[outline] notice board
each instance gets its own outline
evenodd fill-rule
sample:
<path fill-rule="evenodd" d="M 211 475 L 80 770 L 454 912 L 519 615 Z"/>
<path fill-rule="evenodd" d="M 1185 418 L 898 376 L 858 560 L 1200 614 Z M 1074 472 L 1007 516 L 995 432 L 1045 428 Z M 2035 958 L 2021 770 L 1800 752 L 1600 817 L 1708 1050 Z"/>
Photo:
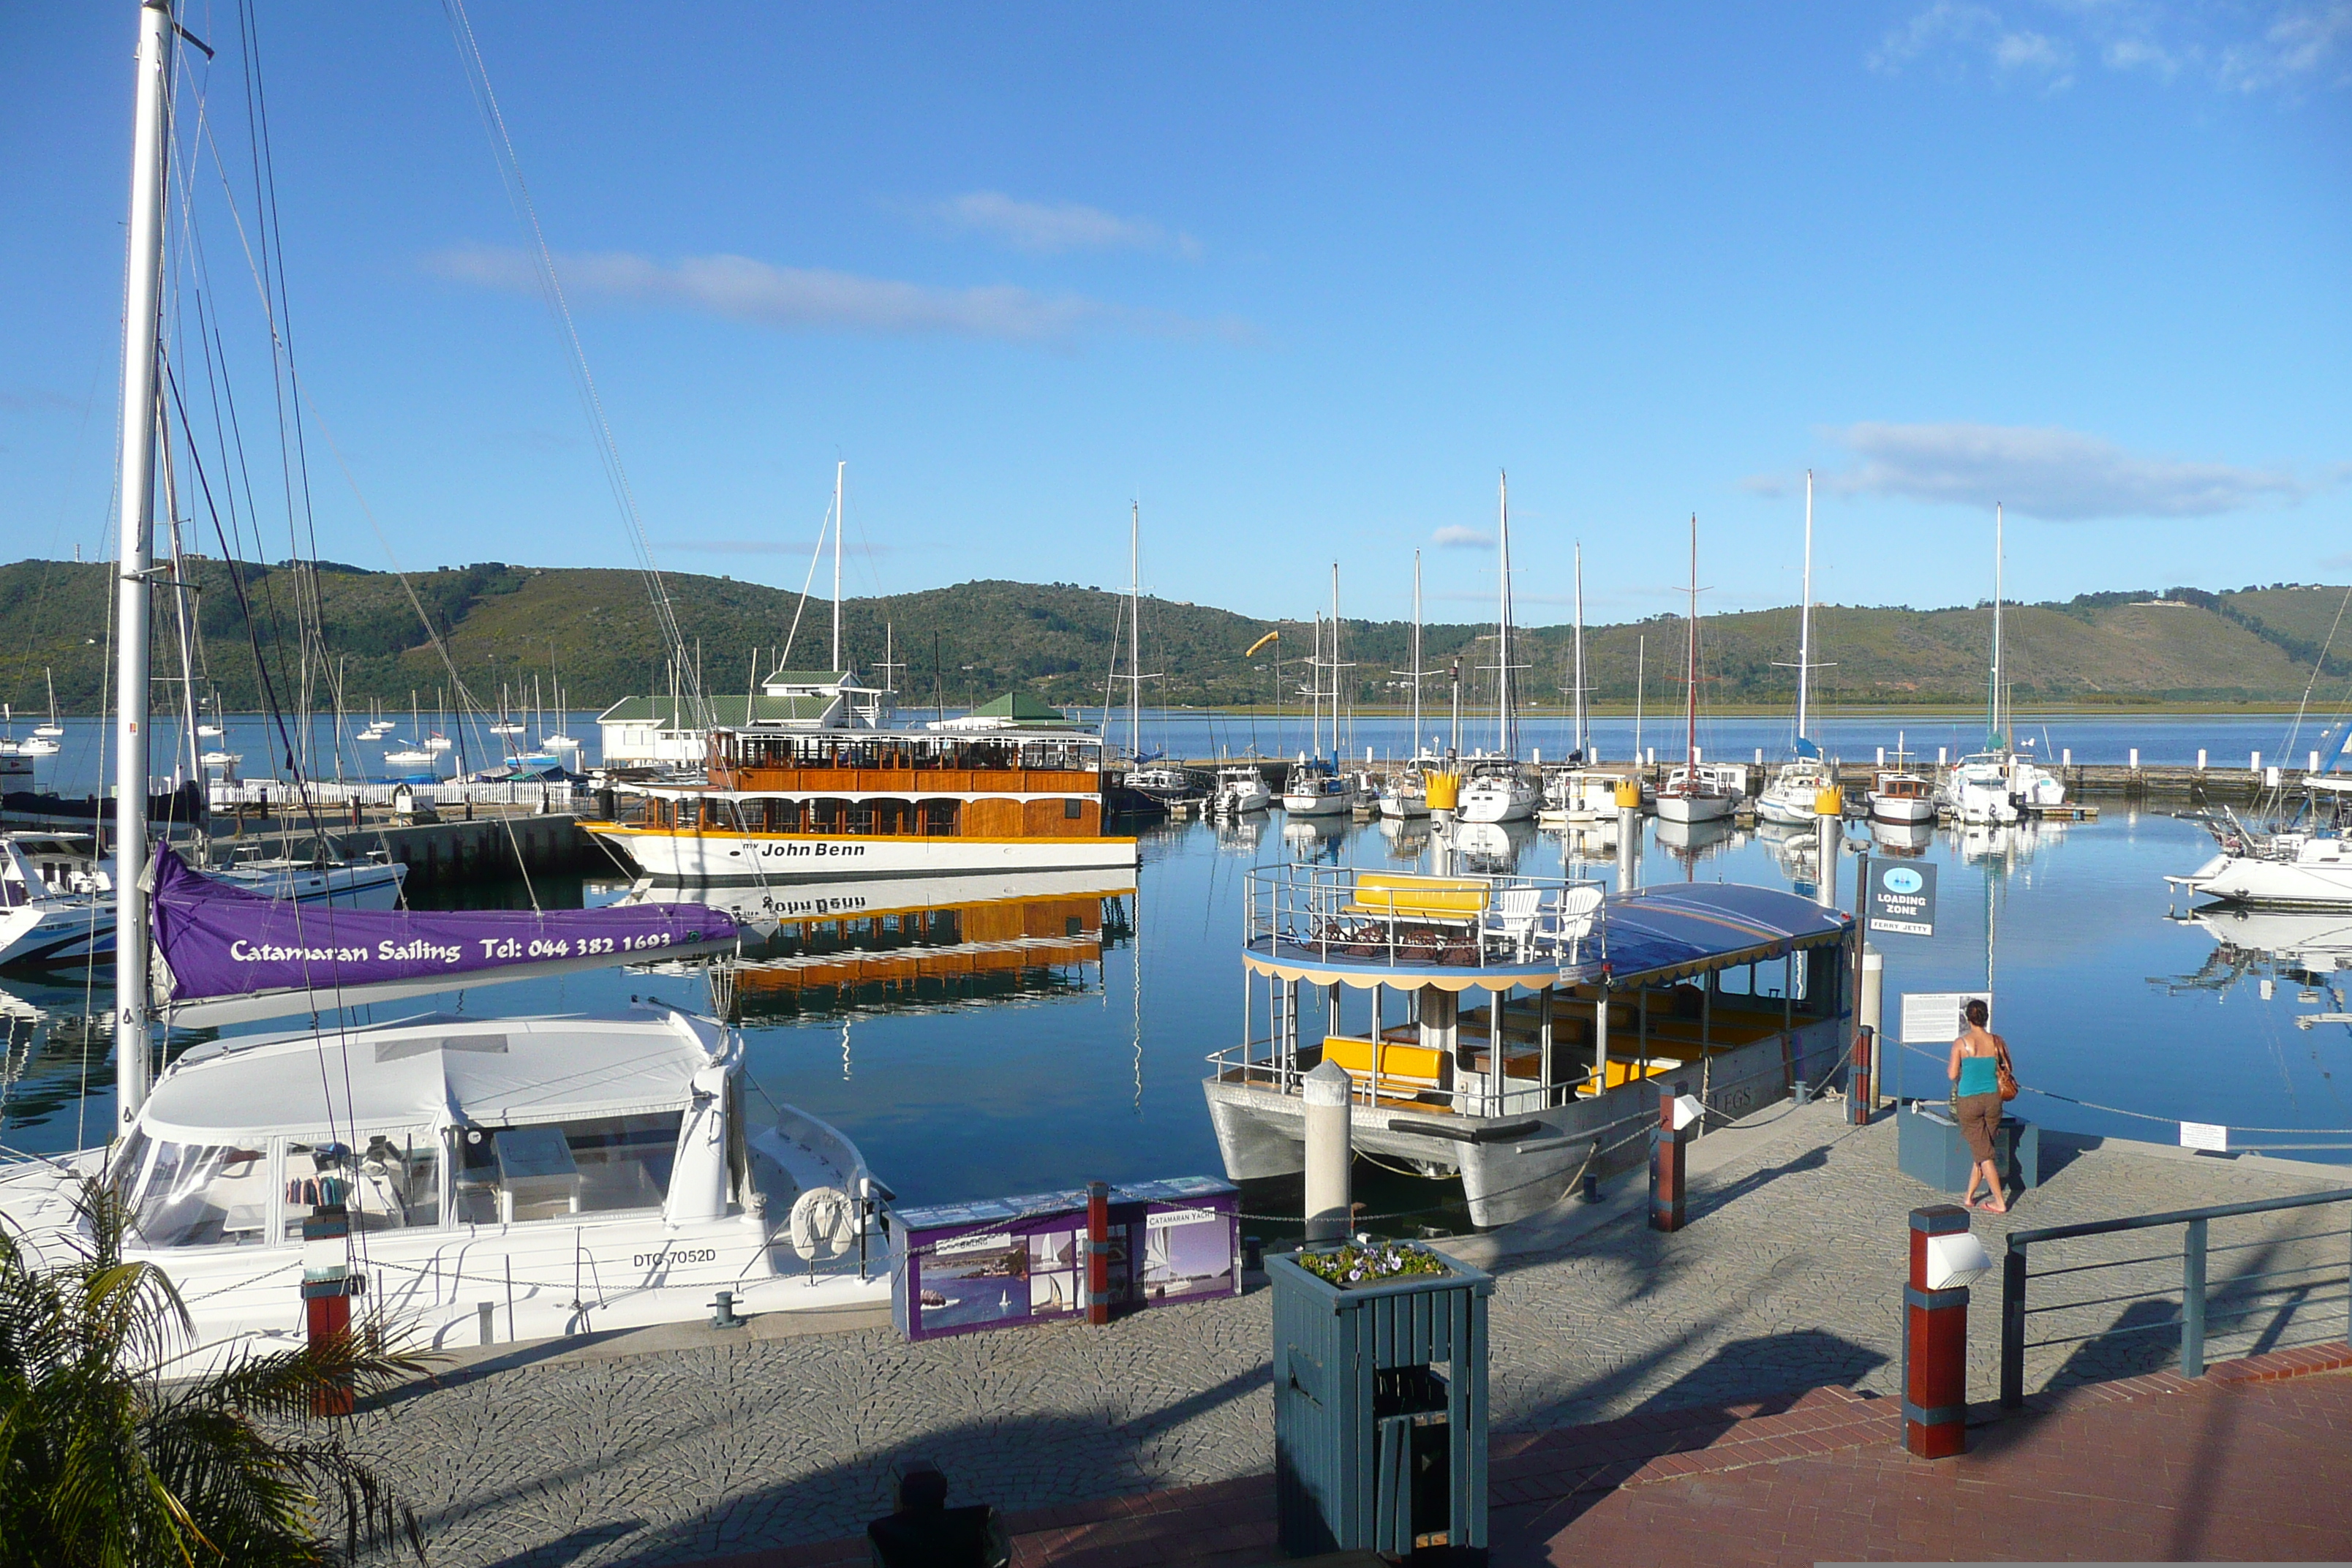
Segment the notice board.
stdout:
<path fill-rule="evenodd" d="M 918 1340 L 1079 1316 L 1087 1219 L 1086 1191 L 1077 1189 L 894 1211 L 891 1228 L 894 1321 L 905 1338 Z M 1205 1176 L 1113 1184 L 1109 1191 L 1109 1300 L 1114 1313 L 1240 1292 L 1239 1192 L 1232 1184 Z"/>

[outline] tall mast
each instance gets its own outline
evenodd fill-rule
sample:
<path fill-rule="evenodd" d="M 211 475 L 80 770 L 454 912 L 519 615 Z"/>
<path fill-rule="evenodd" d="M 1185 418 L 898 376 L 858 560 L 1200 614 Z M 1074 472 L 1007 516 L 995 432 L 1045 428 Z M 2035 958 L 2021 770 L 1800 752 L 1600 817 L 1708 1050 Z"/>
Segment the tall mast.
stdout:
<path fill-rule="evenodd" d="M 1581 588 L 1581 555 L 1580 541 L 1575 549 L 1574 586 L 1574 689 L 1572 695 L 1575 749 L 1580 761 L 1587 745 L 1587 721 Z"/>
<path fill-rule="evenodd" d="M 1498 472 L 1497 746 L 1499 755 L 1509 756 L 1515 752 L 1509 687 L 1510 681 L 1509 627 L 1509 557 L 1507 473 Z"/>
<path fill-rule="evenodd" d="M 2002 605 L 2003 524 L 2001 503 L 1996 502 L 1996 589 L 1993 605 L 1992 635 L 1989 682 L 1988 727 L 1988 750 L 2002 749 L 2000 691 L 2001 688 L 2000 667 Z"/>
<path fill-rule="evenodd" d="M 1811 573 L 1813 514 L 1813 478 L 1811 469 L 1807 469 L 1807 480 L 1799 673 L 1799 688 L 1797 710 L 1797 738 L 1801 742 L 1806 739 L 1808 687 L 1811 662 L 1810 656 Z"/>
<path fill-rule="evenodd" d="M 1336 561 L 1332 565 L 1331 671 L 1331 732 L 1333 765 L 1338 768 L 1341 742 L 1340 725 L 1341 699 L 1340 658 L 1339 570 Z"/>
<path fill-rule="evenodd" d="M 120 439 L 116 767 L 114 889 L 117 938 L 116 1031 L 118 1132 L 132 1125 L 146 1098 L 150 1051 L 149 946 L 143 885 L 147 844 L 150 577 L 154 496 L 155 437 L 160 412 L 157 385 L 168 126 L 166 100 L 172 22 L 168 0 L 145 0 L 141 8 L 126 273 Z"/>
<path fill-rule="evenodd" d="M 1421 753 L 1421 550 L 1413 550 L 1413 746 L 1412 752 L 1415 758 Z M 49 699 L 49 705 L 57 709 L 57 699 Z"/>
<path fill-rule="evenodd" d="M 1685 763 L 1689 772 L 1686 775 L 1687 784 L 1696 785 L 1696 517 L 1693 513 L 1690 525 L 1690 550 L 1691 568 L 1688 615 L 1686 620 L 1687 645 L 1686 658 L 1686 739 Z"/>
<path fill-rule="evenodd" d="M 836 468 L 836 490 L 835 498 L 831 668 L 837 675 L 844 668 L 842 661 L 842 571 L 843 500 L 845 472 L 845 460 L 839 460 Z"/>
<path fill-rule="evenodd" d="M 1131 502 L 1130 563 L 1130 756 L 1140 758 L 1139 726 L 1139 692 L 1141 678 L 1139 650 L 1139 500 Z"/>

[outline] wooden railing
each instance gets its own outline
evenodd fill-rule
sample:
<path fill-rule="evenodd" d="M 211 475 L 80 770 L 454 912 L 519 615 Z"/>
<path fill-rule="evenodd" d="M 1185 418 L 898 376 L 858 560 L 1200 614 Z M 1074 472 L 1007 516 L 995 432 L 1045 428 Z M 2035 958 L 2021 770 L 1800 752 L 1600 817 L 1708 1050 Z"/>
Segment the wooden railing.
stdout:
<path fill-rule="evenodd" d="M 746 792 L 923 795 L 945 793 L 989 793 L 1089 795 L 1100 793 L 1103 780 L 1097 772 L 1068 770 L 930 768 L 783 768 L 714 763 L 709 770 L 709 784 L 716 788 Z"/>

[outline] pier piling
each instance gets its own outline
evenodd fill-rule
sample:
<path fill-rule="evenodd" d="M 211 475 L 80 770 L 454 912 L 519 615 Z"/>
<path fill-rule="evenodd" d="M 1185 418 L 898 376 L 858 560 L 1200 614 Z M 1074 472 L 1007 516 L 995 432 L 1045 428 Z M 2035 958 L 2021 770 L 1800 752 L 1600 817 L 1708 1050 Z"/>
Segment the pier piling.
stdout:
<path fill-rule="evenodd" d="M 1345 1239 L 1350 1226 L 1349 1170 L 1351 1156 L 1350 1103 L 1351 1081 L 1346 1069 L 1327 1058 L 1303 1079 L 1306 1235 L 1308 1242 Z"/>

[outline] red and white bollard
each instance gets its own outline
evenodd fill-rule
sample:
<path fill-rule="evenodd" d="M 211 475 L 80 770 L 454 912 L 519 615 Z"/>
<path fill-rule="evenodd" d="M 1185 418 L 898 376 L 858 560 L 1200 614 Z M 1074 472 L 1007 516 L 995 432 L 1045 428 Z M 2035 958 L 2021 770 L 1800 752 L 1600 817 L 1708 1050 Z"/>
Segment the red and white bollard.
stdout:
<path fill-rule="evenodd" d="M 304 1251 L 300 1293 L 305 1308 L 308 1343 L 315 1352 L 349 1337 L 351 1298 L 364 1289 L 364 1279 L 352 1272 L 348 1261 L 349 1214 L 343 1202 L 320 1203 L 302 1223 Z M 336 1384 L 320 1387 L 312 1393 L 312 1415 L 323 1416 L 351 1415 L 354 1397 L 348 1380 L 338 1380 Z"/>
<path fill-rule="evenodd" d="M 1106 1183 L 1093 1182 L 1087 1186 L 1087 1231 L 1086 1246 L 1086 1279 L 1087 1322 L 1097 1326 L 1108 1324 L 1110 1313 L 1108 1223 L 1108 1188 Z"/>
<path fill-rule="evenodd" d="M 1685 1225 L 1685 1145 L 1703 1111 L 1699 1101 L 1687 1094 L 1685 1083 L 1661 1093 L 1659 1123 L 1652 1131 L 1650 1227 L 1664 1232 L 1676 1232 Z"/>
<path fill-rule="evenodd" d="M 1868 1125 L 1874 1102 L 1872 1064 L 1874 1052 L 1874 1030 L 1865 1024 L 1858 1028 L 1853 1058 L 1849 1065 L 1847 1078 L 1847 1097 L 1849 1120 L 1852 1126 Z"/>
<path fill-rule="evenodd" d="M 1968 1285 L 1990 1268 L 1992 1261 L 1980 1242 L 1969 1233 L 1969 1211 L 1954 1205 L 1936 1205 L 1912 1210 L 1910 1215 L 1909 1279 L 1905 1291 L 1903 1400 L 1905 1447 L 1915 1456 L 1932 1459 L 1958 1456 L 1966 1449 Z"/>

